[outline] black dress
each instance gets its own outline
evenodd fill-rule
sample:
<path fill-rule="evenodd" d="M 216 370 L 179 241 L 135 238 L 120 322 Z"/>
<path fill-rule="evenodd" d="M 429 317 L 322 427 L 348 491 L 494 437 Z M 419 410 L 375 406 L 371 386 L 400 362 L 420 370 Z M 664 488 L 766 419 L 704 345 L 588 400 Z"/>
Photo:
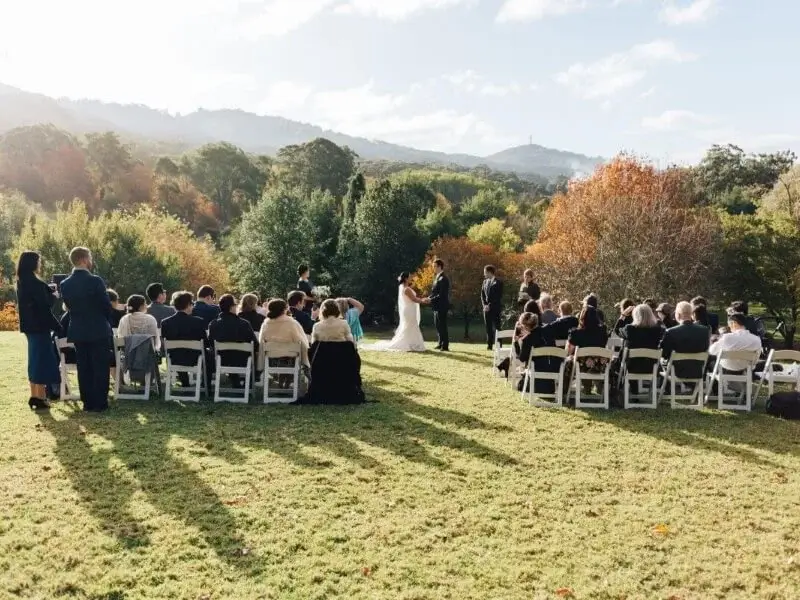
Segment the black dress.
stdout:
<path fill-rule="evenodd" d="M 639 327 L 629 324 L 620 331 L 620 335 L 624 341 L 624 347 L 629 350 L 640 349 L 659 349 L 664 333 L 664 328 L 660 326 L 646 327 Z M 651 372 L 655 362 L 654 360 L 645 358 L 636 358 L 628 360 L 627 367 L 628 371 L 632 373 L 647 373 Z"/>
<path fill-rule="evenodd" d="M 527 363 L 531 356 L 533 349 L 543 347 L 555 347 L 555 339 L 548 328 L 537 327 L 522 339 L 514 341 L 513 350 L 519 361 Z M 536 372 L 559 372 L 562 360 L 552 357 L 537 357 L 532 360 L 532 366 Z M 534 393 L 552 394 L 556 388 L 552 380 L 536 380 L 534 388 Z M 518 390 L 523 391 L 524 378 L 518 384 Z"/>
<path fill-rule="evenodd" d="M 537 283 L 525 284 L 524 282 L 520 285 L 519 294 L 521 297 L 525 293 L 529 298 L 519 298 L 518 303 L 521 311 L 529 300 L 533 300 L 538 301 L 541 294 L 540 288 Z"/>

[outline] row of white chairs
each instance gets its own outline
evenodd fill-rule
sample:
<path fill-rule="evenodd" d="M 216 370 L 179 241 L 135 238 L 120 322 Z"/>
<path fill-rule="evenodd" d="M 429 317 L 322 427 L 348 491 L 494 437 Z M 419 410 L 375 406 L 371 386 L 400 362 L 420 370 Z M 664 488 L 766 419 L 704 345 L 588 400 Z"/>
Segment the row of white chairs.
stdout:
<path fill-rule="evenodd" d="M 655 408 L 667 396 L 673 409 L 682 408 L 700 409 L 712 402 L 712 391 L 716 383 L 717 408 L 721 410 L 750 411 L 764 384 L 767 383 L 768 395 L 773 395 L 775 383 L 791 384 L 800 392 L 800 352 L 791 350 L 771 350 L 761 372 L 754 372 L 761 356 L 759 351 L 723 351 L 717 357 L 711 372 L 706 372 L 709 353 L 685 354 L 673 353 L 665 366 L 661 361 L 662 351 L 650 349 L 625 349 L 620 361 L 621 369 L 618 385 L 622 388 L 624 408 Z M 576 408 L 609 408 L 611 361 L 618 356 L 623 345 L 621 338 L 610 338 L 606 348 L 576 348 L 570 382 L 564 382 L 567 353 L 565 346 L 557 342 L 555 347 L 542 347 L 533 349 L 528 365 L 523 365 L 514 359 L 511 344 L 513 334 L 512 330 L 497 333 L 494 353 L 493 374 L 500 374 L 494 366 L 507 357 L 510 361 L 509 384 L 523 378 L 523 399 L 527 396 L 529 404 L 546 407 L 561 406 L 574 394 Z M 536 372 L 533 359 L 547 357 L 561 361 L 559 372 Z M 645 373 L 630 373 L 626 367 L 630 359 L 648 359 L 653 361 L 652 371 Z M 600 373 L 584 373 L 577 359 L 595 358 L 605 361 L 605 366 Z M 703 374 L 700 378 L 679 378 L 675 367 L 677 363 L 695 363 L 695 370 Z M 743 373 L 726 373 L 721 365 L 724 360 L 739 361 L 746 365 Z M 534 393 L 535 381 L 552 381 L 555 389 L 553 394 Z M 581 390 L 586 382 L 601 386 L 602 394 L 588 395 Z M 632 393 L 632 383 L 639 385 L 639 392 Z"/>
<path fill-rule="evenodd" d="M 257 357 L 252 343 L 215 343 L 214 348 L 215 372 L 210 387 L 206 381 L 204 345 L 202 341 L 185 341 L 163 340 L 162 347 L 164 351 L 166 366 L 164 386 L 164 397 L 166 401 L 188 401 L 199 402 L 202 392 L 208 393 L 213 386 L 213 401 L 219 402 L 248 403 L 252 388 L 261 387 L 263 403 L 283 403 L 297 401 L 300 392 L 301 344 L 271 343 L 261 345 Z M 116 399 L 149 400 L 154 381 L 160 394 L 160 378 L 158 372 L 145 374 L 143 385 L 135 382 L 125 383 L 124 354 L 125 338 L 114 336 L 114 348 L 116 363 L 114 378 L 114 394 Z M 70 374 L 77 376 L 77 365 L 65 361 L 65 351 L 75 346 L 64 339 L 57 339 L 60 358 L 61 382 L 61 398 L 65 400 L 78 400 L 77 385 L 73 386 L 70 381 Z M 177 365 L 170 360 L 170 350 L 188 350 L 198 352 L 197 362 L 192 365 Z M 222 363 L 221 352 L 240 352 L 249 354 L 246 365 L 242 367 L 227 366 Z M 244 382 L 244 388 L 228 388 L 221 386 L 224 375 L 238 375 Z M 292 385 L 284 390 L 270 386 L 270 381 L 279 377 L 289 377 Z M 176 385 L 180 374 L 186 374 L 191 384 L 190 389 Z M 270 366 L 270 359 L 289 359 L 290 364 L 285 366 Z M 257 378 L 257 371 L 261 371 L 261 377 Z"/>

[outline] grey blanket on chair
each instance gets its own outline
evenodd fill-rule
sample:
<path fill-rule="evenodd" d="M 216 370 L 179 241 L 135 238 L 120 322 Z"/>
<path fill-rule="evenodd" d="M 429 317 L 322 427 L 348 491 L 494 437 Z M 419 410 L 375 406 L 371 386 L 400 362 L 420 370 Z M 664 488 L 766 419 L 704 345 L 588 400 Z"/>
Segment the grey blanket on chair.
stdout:
<path fill-rule="evenodd" d="M 156 357 L 152 342 L 152 337 L 145 334 L 134 334 L 129 336 L 125 337 L 124 344 L 124 359 L 123 372 L 127 371 L 131 381 L 144 385 L 147 373 L 153 373 L 156 365 Z"/>

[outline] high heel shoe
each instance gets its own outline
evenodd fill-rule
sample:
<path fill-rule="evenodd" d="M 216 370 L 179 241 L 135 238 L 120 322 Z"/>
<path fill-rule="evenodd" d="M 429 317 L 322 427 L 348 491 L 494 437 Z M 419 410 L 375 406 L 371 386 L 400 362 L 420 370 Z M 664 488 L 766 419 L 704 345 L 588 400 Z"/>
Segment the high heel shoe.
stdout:
<path fill-rule="evenodd" d="M 47 401 L 38 398 L 30 397 L 28 403 L 30 410 L 50 410 L 50 405 Z"/>

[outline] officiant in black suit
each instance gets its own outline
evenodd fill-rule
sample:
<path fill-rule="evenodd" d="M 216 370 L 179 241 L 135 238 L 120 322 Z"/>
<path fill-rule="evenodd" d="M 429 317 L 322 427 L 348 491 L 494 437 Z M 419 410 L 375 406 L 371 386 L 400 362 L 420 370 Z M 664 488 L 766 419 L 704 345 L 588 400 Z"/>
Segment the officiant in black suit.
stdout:
<path fill-rule="evenodd" d="M 435 272 L 434 282 L 429 299 L 434 315 L 434 322 L 437 332 L 438 343 L 436 349 L 443 351 L 449 351 L 448 314 L 450 307 L 450 283 L 448 278 L 444 273 L 444 261 L 440 259 L 436 259 L 433 264 Z"/>
<path fill-rule="evenodd" d="M 495 335 L 501 326 L 503 283 L 496 276 L 496 271 L 495 267 L 491 265 L 487 265 L 484 269 L 484 275 L 485 279 L 481 291 L 481 304 L 482 302 L 487 338 L 487 345 L 489 350 L 492 350 L 495 340 Z"/>

